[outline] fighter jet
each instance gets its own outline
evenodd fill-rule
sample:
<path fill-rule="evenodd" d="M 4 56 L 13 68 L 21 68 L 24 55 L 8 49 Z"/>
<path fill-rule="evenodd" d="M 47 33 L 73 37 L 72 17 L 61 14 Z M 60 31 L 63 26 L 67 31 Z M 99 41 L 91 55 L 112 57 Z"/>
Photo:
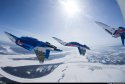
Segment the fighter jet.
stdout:
<path fill-rule="evenodd" d="M 81 56 L 82 54 L 84 56 L 86 52 L 86 49 L 89 50 L 91 49 L 86 45 L 83 45 L 77 42 L 65 42 L 55 37 L 51 37 L 54 39 L 58 42 L 64 46 L 66 46 L 77 47 Z"/>
<path fill-rule="evenodd" d="M 112 37 L 116 38 L 121 37 L 122 45 L 124 46 L 125 32 L 125 28 L 123 27 L 113 28 L 101 22 L 95 21 L 95 23 L 101 27 L 107 32 L 111 35 L 112 35 Z"/>
<path fill-rule="evenodd" d="M 35 53 L 40 63 L 43 63 L 45 58 L 49 59 L 47 58 L 49 58 L 50 51 L 59 51 L 59 52 L 63 50 L 57 49 L 57 47 L 53 45 L 48 42 L 43 42 L 31 37 L 20 37 L 20 38 L 13 35 L 7 32 L 4 33 L 9 37 L 10 40 L 19 46 L 24 48 L 30 51 L 34 50 Z"/>

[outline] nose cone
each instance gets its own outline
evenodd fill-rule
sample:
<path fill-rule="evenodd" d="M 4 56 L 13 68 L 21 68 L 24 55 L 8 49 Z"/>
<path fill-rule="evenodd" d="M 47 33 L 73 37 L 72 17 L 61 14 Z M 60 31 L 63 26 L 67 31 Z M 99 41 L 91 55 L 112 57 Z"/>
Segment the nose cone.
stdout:
<path fill-rule="evenodd" d="M 16 41 L 18 37 L 15 36 L 7 32 L 4 32 L 12 42 L 16 42 Z"/>

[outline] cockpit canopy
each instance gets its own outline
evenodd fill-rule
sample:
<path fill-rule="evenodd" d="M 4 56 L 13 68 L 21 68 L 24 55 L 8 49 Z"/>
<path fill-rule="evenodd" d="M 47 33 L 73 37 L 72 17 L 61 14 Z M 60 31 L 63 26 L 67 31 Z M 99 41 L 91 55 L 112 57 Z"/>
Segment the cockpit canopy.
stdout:
<path fill-rule="evenodd" d="M 17 40 L 19 40 L 24 43 L 31 45 L 35 47 L 40 41 L 34 38 L 30 37 L 22 37 Z"/>
<path fill-rule="evenodd" d="M 119 27 L 119 29 L 121 29 L 125 30 L 125 28 L 123 27 Z"/>

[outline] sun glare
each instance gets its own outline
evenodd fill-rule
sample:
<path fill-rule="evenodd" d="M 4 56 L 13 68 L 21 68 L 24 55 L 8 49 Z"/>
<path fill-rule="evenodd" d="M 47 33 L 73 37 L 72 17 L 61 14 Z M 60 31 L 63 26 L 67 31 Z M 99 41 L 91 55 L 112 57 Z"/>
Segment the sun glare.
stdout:
<path fill-rule="evenodd" d="M 65 13 L 68 13 L 66 14 L 70 17 L 73 17 L 74 16 L 80 12 L 80 9 L 78 3 L 77 4 L 76 0 L 60 0 L 60 3 Z"/>

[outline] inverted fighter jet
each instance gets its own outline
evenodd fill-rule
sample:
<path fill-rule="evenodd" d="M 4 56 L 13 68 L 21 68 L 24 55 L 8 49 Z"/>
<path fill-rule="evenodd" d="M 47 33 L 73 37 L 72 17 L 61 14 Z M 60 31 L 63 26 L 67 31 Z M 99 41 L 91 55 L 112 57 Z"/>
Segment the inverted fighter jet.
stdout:
<path fill-rule="evenodd" d="M 35 53 L 40 63 L 45 61 L 44 60 L 44 59 L 49 57 L 50 51 L 59 51 L 59 52 L 63 50 L 57 49 L 57 47 L 53 45 L 48 42 L 46 42 L 40 41 L 34 38 L 30 37 L 20 37 L 20 38 L 13 35 L 7 32 L 4 33 L 9 37 L 10 40 L 19 46 L 24 48 L 30 51 L 34 50 Z"/>
<path fill-rule="evenodd" d="M 123 27 L 113 28 L 101 22 L 95 21 L 95 23 L 101 27 L 107 32 L 111 35 L 112 35 L 112 37 L 116 38 L 121 37 L 122 45 L 124 46 L 125 32 L 125 28 Z"/>
<path fill-rule="evenodd" d="M 54 39 L 58 42 L 64 46 L 66 46 L 77 47 L 81 56 L 82 54 L 84 56 L 86 52 L 86 49 L 89 50 L 91 49 L 86 45 L 83 45 L 77 42 L 64 42 L 61 40 L 55 37 L 51 37 Z"/>

